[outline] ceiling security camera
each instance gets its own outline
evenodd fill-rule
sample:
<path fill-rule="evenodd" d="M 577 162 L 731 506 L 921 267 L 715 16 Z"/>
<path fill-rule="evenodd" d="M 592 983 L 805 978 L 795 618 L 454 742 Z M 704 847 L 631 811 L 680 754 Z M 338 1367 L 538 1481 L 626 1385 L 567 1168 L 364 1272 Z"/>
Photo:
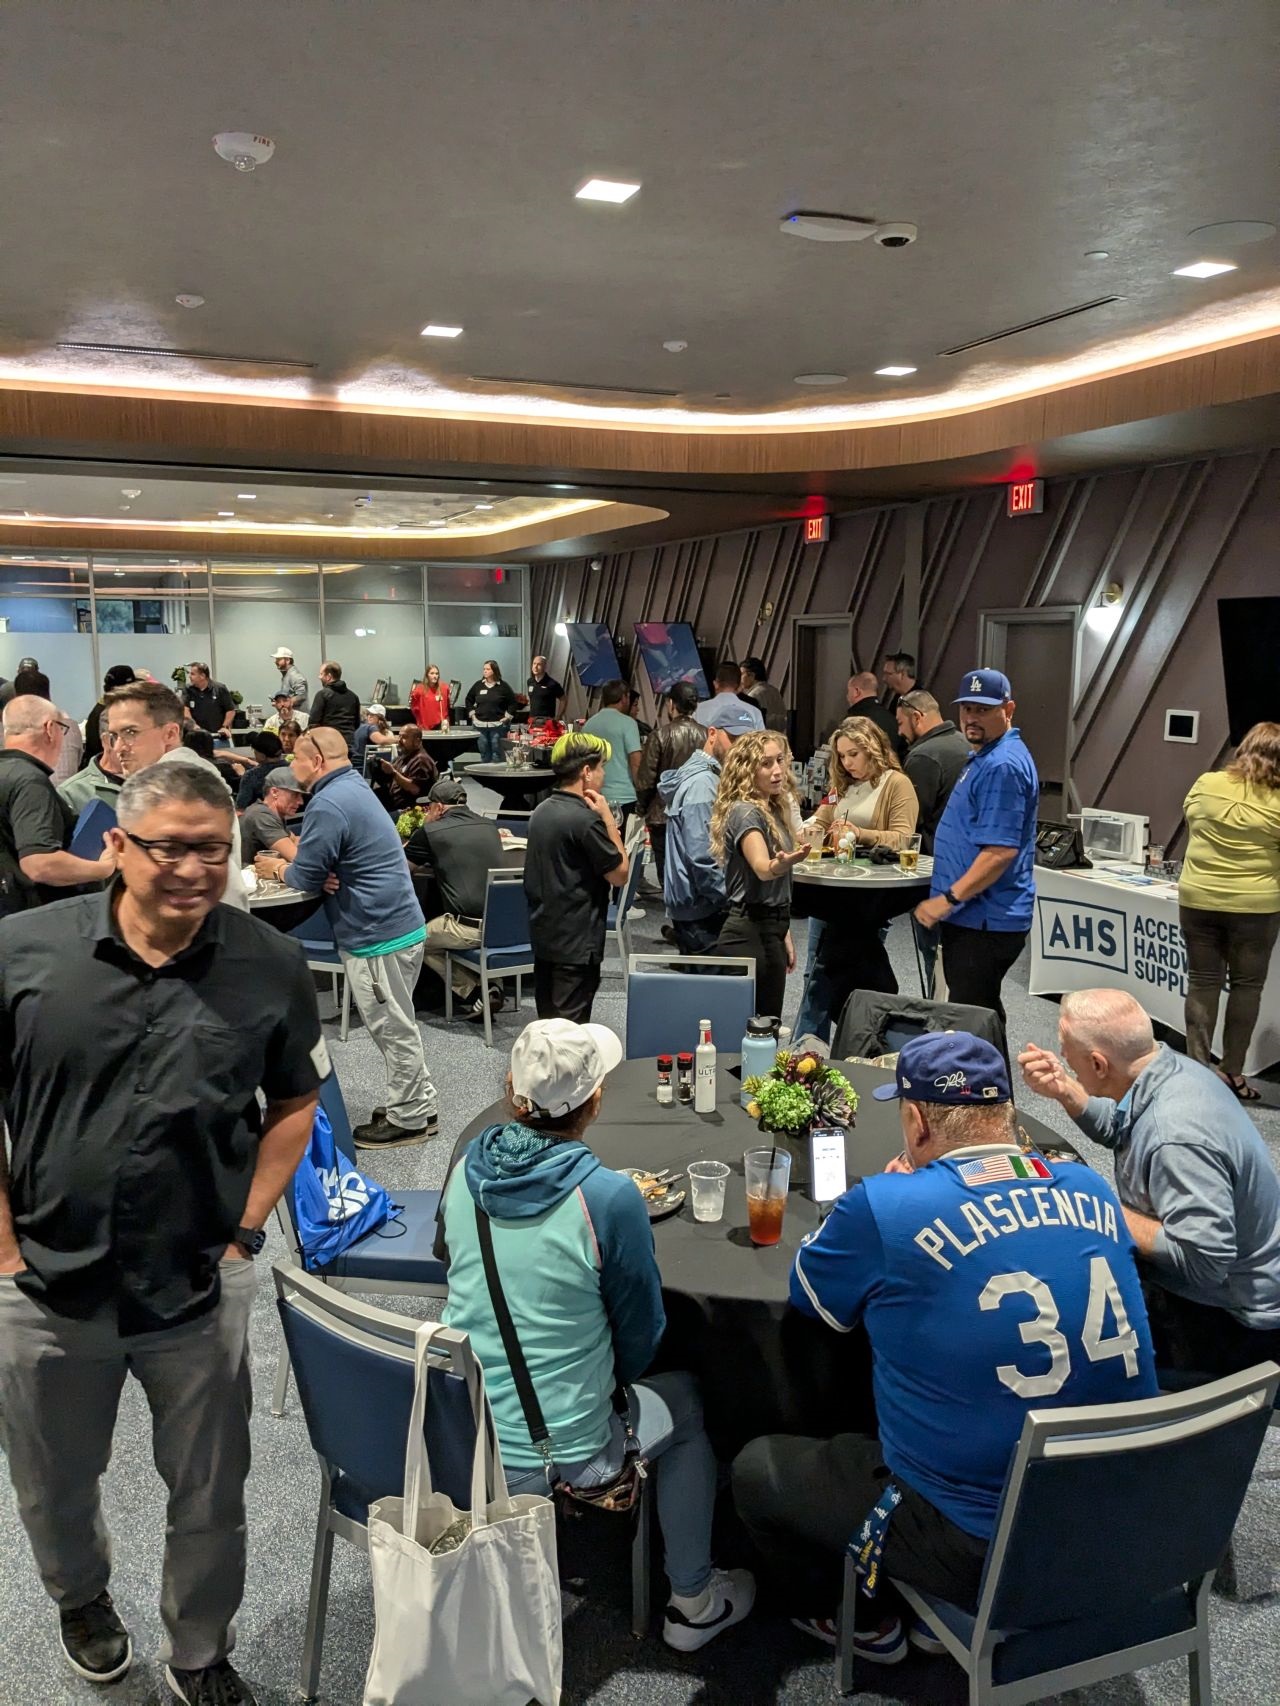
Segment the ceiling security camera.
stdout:
<path fill-rule="evenodd" d="M 896 249 L 910 245 L 917 239 L 918 229 L 916 225 L 908 222 L 884 222 L 879 224 L 873 235 L 877 245 L 885 248 Z"/>

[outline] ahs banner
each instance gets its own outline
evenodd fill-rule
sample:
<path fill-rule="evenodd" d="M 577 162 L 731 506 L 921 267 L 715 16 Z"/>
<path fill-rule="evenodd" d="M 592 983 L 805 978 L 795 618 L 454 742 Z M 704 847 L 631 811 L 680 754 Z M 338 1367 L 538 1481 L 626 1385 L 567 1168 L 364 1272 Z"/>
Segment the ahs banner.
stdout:
<path fill-rule="evenodd" d="M 1034 994 L 1051 994 L 1092 987 L 1114 987 L 1129 990 L 1154 1019 L 1183 1034 L 1186 985 L 1185 947 L 1179 922 L 1176 889 L 1172 884 L 1133 885 L 1099 871 L 1055 871 L 1036 867 L 1037 901 L 1031 939 L 1030 991 Z M 1280 955 L 1276 955 L 1264 994 L 1261 1014 L 1245 1069 L 1258 1072 L 1280 1059 Z"/>

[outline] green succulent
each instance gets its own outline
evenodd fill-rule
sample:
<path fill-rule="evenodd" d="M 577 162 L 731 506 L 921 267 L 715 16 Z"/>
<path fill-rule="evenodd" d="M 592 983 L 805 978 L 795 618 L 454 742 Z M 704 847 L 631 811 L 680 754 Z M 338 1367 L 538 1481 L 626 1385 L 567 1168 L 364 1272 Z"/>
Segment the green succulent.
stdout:
<path fill-rule="evenodd" d="M 782 1131 L 801 1131 L 809 1125 L 815 1113 L 813 1098 L 804 1086 L 769 1077 L 762 1082 L 754 1098 L 760 1107 L 761 1121 L 766 1128 Z"/>

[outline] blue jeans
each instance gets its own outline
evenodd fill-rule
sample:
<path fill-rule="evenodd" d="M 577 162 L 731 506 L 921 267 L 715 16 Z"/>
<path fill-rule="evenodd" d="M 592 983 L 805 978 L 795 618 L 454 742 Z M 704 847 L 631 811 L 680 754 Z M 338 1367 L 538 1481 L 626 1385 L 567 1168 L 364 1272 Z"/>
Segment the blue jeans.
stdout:
<path fill-rule="evenodd" d="M 675 1371 L 653 1375 L 629 1388 L 631 1425 L 656 1477 L 657 1511 L 664 1545 L 666 1569 L 672 1592 L 684 1596 L 696 1596 L 706 1587 L 711 1575 L 711 1527 L 716 1485 L 716 1462 L 703 1426 L 701 1401 L 696 1381 L 690 1373 Z M 572 1485 L 591 1486 L 611 1480 L 622 1467 L 625 1434 L 619 1417 L 611 1417 L 611 1439 L 601 1451 L 585 1462 L 558 1464 L 559 1477 Z M 544 1470 L 538 1468 L 507 1476 L 510 1494 L 545 1491 Z"/>
<path fill-rule="evenodd" d="M 503 757 L 501 742 L 506 731 L 506 724 L 485 725 L 477 723 L 476 727 L 479 740 L 479 754 L 481 762 L 490 763 L 500 762 Z"/>
<path fill-rule="evenodd" d="M 804 981 L 800 1004 L 792 1033 L 796 1039 L 811 1034 L 830 1044 L 832 1031 L 831 996 L 829 981 L 816 964 L 817 952 L 826 926 L 824 921 L 811 917 L 808 930 L 808 948 L 804 968 Z"/>

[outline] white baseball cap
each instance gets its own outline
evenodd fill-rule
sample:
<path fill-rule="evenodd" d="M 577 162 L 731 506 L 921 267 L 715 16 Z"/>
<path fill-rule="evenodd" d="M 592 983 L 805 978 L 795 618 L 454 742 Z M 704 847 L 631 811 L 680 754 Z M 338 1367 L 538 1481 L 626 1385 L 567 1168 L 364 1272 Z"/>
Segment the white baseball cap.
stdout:
<path fill-rule="evenodd" d="M 375 715 L 381 717 L 386 715 L 385 705 L 375 702 L 369 704 L 366 708 L 366 715 Z"/>
<path fill-rule="evenodd" d="M 277 647 L 273 655 L 274 659 L 287 658 L 292 659 L 294 654 L 290 648 L 282 646 Z"/>
<path fill-rule="evenodd" d="M 605 1026 L 590 1023 L 582 1025 L 563 1019 L 536 1020 L 527 1025 L 513 1045 L 510 1065 L 513 1095 L 526 1109 L 559 1119 L 582 1106 L 623 1058 L 623 1045 L 617 1036 Z"/>

